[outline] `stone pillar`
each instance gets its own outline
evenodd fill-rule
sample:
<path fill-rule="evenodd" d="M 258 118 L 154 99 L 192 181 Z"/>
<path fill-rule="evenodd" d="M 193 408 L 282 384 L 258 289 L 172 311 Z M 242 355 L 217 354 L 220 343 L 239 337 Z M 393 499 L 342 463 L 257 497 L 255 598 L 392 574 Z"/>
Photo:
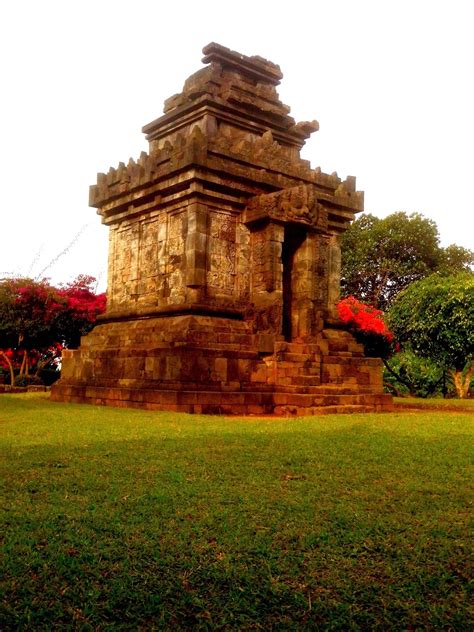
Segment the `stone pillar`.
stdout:
<path fill-rule="evenodd" d="M 252 231 L 250 236 L 251 252 L 251 259 L 249 263 L 251 282 L 251 302 L 253 303 L 256 315 L 256 329 L 265 333 L 281 334 L 282 320 L 282 307 L 283 273 L 281 256 L 284 237 L 284 228 L 281 224 L 270 222 Z"/>
<path fill-rule="evenodd" d="M 117 301 L 117 291 L 116 284 L 117 286 L 116 269 L 116 242 L 117 226 L 113 225 L 109 227 L 109 244 L 108 259 L 107 282 L 107 308 L 109 311 L 113 309 Z"/>
<path fill-rule="evenodd" d="M 168 231 L 167 214 L 164 212 L 160 214 L 157 220 L 157 251 L 156 255 L 157 265 L 157 304 L 161 306 L 169 293 L 167 285 L 166 272 L 167 250 L 167 241 Z"/>
<path fill-rule="evenodd" d="M 326 284 L 326 268 L 324 267 L 325 253 L 327 250 L 326 243 L 320 233 L 310 231 L 307 236 L 310 260 L 309 267 L 309 277 L 308 281 L 309 287 L 309 296 L 311 303 L 311 335 L 315 336 L 323 329 L 324 323 L 324 314 L 327 291 Z"/>
<path fill-rule="evenodd" d="M 337 318 L 337 312 L 336 305 L 340 298 L 341 261 L 341 236 L 338 234 L 331 234 L 329 240 L 328 273 L 327 314 L 330 319 Z"/>
<path fill-rule="evenodd" d="M 188 207 L 187 214 L 187 232 L 185 244 L 185 282 L 187 287 L 196 289 L 205 287 L 206 281 L 206 255 L 208 235 L 207 232 L 207 208 L 201 204 L 193 203 Z"/>
<path fill-rule="evenodd" d="M 312 233 L 307 233 L 305 239 L 296 251 L 294 257 L 292 275 L 293 304 L 292 309 L 292 335 L 293 339 L 298 338 L 306 339 L 310 337 L 314 334 L 314 324 L 315 320 L 313 295 L 314 291 L 314 271 L 315 249 L 316 242 L 315 237 Z"/>
<path fill-rule="evenodd" d="M 270 221 L 265 230 L 265 254 L 264 271 L 265 289 L 267 292 L 282 291 L 282 264 L 281 259 L 282 249 L 282 245 L 284 238 L 284 226 Z"/>

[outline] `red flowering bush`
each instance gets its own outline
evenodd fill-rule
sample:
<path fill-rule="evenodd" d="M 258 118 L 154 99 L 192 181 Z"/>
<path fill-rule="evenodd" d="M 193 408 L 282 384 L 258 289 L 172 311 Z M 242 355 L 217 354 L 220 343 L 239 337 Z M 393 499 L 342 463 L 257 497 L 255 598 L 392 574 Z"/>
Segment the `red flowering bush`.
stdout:
<path fill-rule="evenodd" d="M 73 348 L 79 345 L 80 337 L 92 329 L 99 314 L 105 312 L 106 302 L 105 294 L 95 294 L 93 289 L 95 278 L 81 275 L 73 283 L 57 288 L 49 284 L 47 280 L 38 281 L 22 278 L 0 279 L 0 372 L 10 374 L 10 380 L 13 384 L 14 373 L 27 376 L 32 372 L 37 374 L 46 367 L 57 368 L 60 362 L 62 347 Z"/>
<path fill-rule="evenodd" d="M 359 301 L 355 297 L 351 296 L 340 301 L 337 306 L 338 314 L 340 319 L 351 331 L 358 342 L 364 345 L 366 354 L 371 357 L 379 357 L 386 358 L 390 356 L 393 350 L 393 346 L 394 336 L 385 323 L 382 311 Z"/>
<path fill-rule="evenodd" d="M 92 277 L 84 275 L 80 275 L 70 284 L 60 287 L 57 291 L 64 304 L 63 309 L 58 319 L 58 323 L 62 331 L 62 337 L 66 347 L 73 348 L 78 347 L 80 343 L 80 337 L 84 335 L 90 331 L 95 323 L 98 315 L 102 314 L 106 308 L 106 297 L 105 293 L 99 294 L 95 294 L 92 288 L 96 279 Z"/>

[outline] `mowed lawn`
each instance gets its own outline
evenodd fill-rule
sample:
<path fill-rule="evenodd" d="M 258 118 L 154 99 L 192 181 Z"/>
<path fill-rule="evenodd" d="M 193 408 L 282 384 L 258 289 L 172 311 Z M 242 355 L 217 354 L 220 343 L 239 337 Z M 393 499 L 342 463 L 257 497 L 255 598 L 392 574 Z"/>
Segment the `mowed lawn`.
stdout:
<path fill-rule="evenodd" d="M 1 629 L 142 630 L 360 630 L 473 629 L 469 609 L 470 552 L 469 494 L 473 417 L 468 411 L 425 411 L 287 419 L 236 419 L 50 403 L 44 395 L 0 395 L 3 573 Z"/>

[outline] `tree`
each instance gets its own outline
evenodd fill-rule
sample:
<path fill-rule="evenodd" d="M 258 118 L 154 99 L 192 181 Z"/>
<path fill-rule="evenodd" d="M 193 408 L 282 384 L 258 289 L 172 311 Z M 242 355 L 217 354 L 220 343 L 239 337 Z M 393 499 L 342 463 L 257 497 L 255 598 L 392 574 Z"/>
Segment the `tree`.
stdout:
<path fill-rule="evenodd" d="M 458 397 L 466 397 L 472 376 L 474 355 L 474 274 L 467 272 L 449 276 L 436 274 L 412 284 L 398 295 L 388 314 L 388 322 L 398 341 L 419 356 L 428 358 L 443 368 L 451 372 Z"/>
<path fill-rule="evenodd" d="M 342 277 L 341 284 L 343 297 L 351 295 L 382 310 L 387 309 L 399 292 L 412 283 L 439 270 L 449 274 L 468 269 L 474 262 L 474 253 L 464 248 L 453 245 L 446 248 L 440 247 L 438 230 L 435 222 L 417 213 L 409 214 L 398 212 L 381 219 L 369 214 L 364 214 L 354 221 L 343 236 L 342 245 Z"/>
<path fill-rule="evenodd" d="M 469 271 L 471 270 L 474 263 L 474 253 L 466 248 L 453 244 L 441 250 L 440 257 L 440 262 L 438 272 L 448 275 L 456 274 L 456 272 Z"/>
<path fill-rule="evenodd" d="M 94 325 L 98 316 L 104 312 L 106 307 L 106 293 L 96 294 L 92 288 L 97 280 L 93 277 L 85 275 L 79 275 L 73 282 L 60 287 L 58 293 L 61 298 L 66 301 L 65 307 L 58 316 L 57 324 L 63 344 L 68 348 L 77 348 L 80 343 L 80 337 L 88 333 Z"/>
<path fill-rule="evenodd" d="M 3 351 L 2 357 L 8 363 L 7 357 L 12 362 L 18 361 L 18 353 L 21 357 L 20 374 L 28 374 L 37 354 L 33 352 L 38 349 L 48 349 L 58 338 L 58 333 L 55 325 L 58 313 L 63 307 L 56 291 L 47 281 L 36 282 L 29 279 L 5 279 L 0 286 L 0 347 Z M 10 350 L 14 351 L 13 355 L 6 355 L 5 350 Z M 9 365 L 10 373 L 13 368 Z"/>
<path fill-rule="evenodd" d="M 37 373 L 47 365 L 56 363 L 63 347 L 73 348 L 79 345 L 80 336 L 88 332 L 94 325 L 97 316 L 105 310 L 105 294 L 94 294 L 92 287 L 95 281 L 92 277 L 80 276 L 73 283 L 57 288 L 45 280 L 37 281 L 22 278 L 4 279 L 0 281 L 0 365 L 8 370 L 13 384 L 14 369 L 18 369 L 20 375 L 28 375 L 33 368 Z"/>
<path fill-rule="evenodd" d="M 411 349 L 407 348 L 394 354 L 391 358 L 384 360 L 385 369 L 384 374 L 384 382 L 387 389 L 398 396 L 408 395 L 414 397 L 420 397 L 425 398 L 433 395 L 438 392 L 446 393 L 448 386 L 446 375 L 446 370 L 428 358 L 416 356 Z"/>

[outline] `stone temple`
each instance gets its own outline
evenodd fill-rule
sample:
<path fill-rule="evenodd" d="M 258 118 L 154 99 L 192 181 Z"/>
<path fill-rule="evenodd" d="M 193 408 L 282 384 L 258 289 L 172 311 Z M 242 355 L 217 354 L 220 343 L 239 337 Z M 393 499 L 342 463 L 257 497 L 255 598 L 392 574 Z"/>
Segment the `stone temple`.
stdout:
<path fill-rule="evenodd" d="M 329 412 L 377 411 L 391 409 L 391 396 L 383 394 L 381 361 L 364 357 L 363 349 L 338 322 L 335 307 L 339 297 L 340 269 L 340 237 L 356 213 L 363 210 L 363 193 L 355 190 L 355 178 L 324 174 L 299 156 L 306 139 L 319 128 L 317 121 L 296 123 L 275 90 L 283 77 L 278 66 L 258 56 L 247 57 L 212 42 L 203 49 L 205 66 L 186 80 L 183 91 L 164 102 L 164 115 L 142 128 L 149 143 L 149 152 L 98 175 L 97 184 L 90 188 L 90 202 L 110 230 L 107 311 L 91 333 L 82 338 L 80 349 L 64 351 L 62 378 L 52 389 L 53 400 L 200 413 L 301 415 Z"/>

